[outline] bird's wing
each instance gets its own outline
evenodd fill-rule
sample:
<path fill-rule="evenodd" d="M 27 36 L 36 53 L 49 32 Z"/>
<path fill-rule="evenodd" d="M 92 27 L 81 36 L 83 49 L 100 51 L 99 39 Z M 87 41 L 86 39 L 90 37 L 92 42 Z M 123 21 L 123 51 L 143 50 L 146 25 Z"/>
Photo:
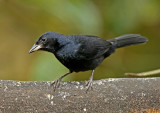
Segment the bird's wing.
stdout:
<path fill-rule="evenodd" d="M 77 52 L 77 54 L 79 57 L 80 58 L 84 59 L 88 59 L 88 60 L 96 58 L 101 56 L 108 51 L 111 46 L 111 43 L 103 39 L 96 36 L 86 35 L 77 35 L 76 40 L 77 38 L 77 43 L 80 43 L 80 46 Z"/>

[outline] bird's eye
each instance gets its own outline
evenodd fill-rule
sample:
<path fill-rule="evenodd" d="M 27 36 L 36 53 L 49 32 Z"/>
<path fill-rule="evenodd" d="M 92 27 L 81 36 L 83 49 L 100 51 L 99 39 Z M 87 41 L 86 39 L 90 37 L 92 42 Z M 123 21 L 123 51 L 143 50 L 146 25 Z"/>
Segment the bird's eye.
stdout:
<path fill-rule="evenodd" d="M 44 42 L 47 40 L 44 38 L 40 39 Z"/>

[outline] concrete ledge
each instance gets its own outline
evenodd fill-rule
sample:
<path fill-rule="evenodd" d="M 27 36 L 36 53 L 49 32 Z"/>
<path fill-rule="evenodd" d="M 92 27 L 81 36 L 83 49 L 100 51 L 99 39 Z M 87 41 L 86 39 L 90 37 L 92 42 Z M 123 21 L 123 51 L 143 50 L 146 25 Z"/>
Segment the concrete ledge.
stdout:
<path fill-rule="evenodd" d="M 148 113 L 152 112 L 156 113 L 160 112 L 160 78 L 118 78 L 114 79 L 107 79 L 94 81 L 93 85 L 93 89 L 86 94 L 86 89 L 85 85 L 86 83 L 85 81 L 79 82 L 75 81 L 69 82 L 62 82 L 59 88 L 54 92 L 52 87 L 50 85 L 50 81 L 31 81 L 27 82 L 21 81 L 12 81 L 0 80 L 0 112 L 4 113 L 8 113 L 10 112 L 14 113 L 21 112 L 21 113 L 28 112 L 54 112 L 58 113 L 62 112 L 62 113 L 66 112 L 70 113 L 73 112 L 80 113 L 84 112 L 93 113 L 110 113 L 114 112 L 121 113 Z"/>

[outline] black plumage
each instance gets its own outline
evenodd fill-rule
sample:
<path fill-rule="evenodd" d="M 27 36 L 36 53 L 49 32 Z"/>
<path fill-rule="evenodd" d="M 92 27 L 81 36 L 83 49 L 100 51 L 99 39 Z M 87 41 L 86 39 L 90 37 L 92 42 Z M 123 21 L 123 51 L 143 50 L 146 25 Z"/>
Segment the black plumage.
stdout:
<path fill-rule="evenodd" d="M 53 32 L 47 32 L 41 36 L 33 46 L 29 52 L 30 53 L 31 53 L 37 50 L 42 50 L 47 51 L 53 53 L 60 62 L 69 69 L 69 73 L 66 74 L 62 76 L 53 82 L 54 88 L 58 87 L 60 82 L 62 78 L 69 74 L 73 72 L 92 70 L 92 74 L 88 82 L 88 86 L 87 90 L 92 85 L 93 75 L 95 68 L 100 65 L 105 58 L 109 56 L 118 48 L 124 47 L 126 46 L 140 44 L 146 42 L 147 40 L 146 38 L 138 34 L 129 34 L 120 36 L 113 39 L 107 40 L 105 40 L 96 36 L 88 35 L 64 35 L 59 33 Z"/>

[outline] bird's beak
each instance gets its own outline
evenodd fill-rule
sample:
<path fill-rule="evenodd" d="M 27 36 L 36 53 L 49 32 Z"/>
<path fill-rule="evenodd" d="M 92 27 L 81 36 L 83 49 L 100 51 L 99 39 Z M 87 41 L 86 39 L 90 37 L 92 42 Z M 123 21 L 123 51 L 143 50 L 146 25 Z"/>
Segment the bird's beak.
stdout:
<path fill-rule="evenodd" d="M 31 53 L 38 50 L 42 48 L 42 47 L 43 46 L 39 45 L 34 44 L 30 50 L 29 53 Z"/>

